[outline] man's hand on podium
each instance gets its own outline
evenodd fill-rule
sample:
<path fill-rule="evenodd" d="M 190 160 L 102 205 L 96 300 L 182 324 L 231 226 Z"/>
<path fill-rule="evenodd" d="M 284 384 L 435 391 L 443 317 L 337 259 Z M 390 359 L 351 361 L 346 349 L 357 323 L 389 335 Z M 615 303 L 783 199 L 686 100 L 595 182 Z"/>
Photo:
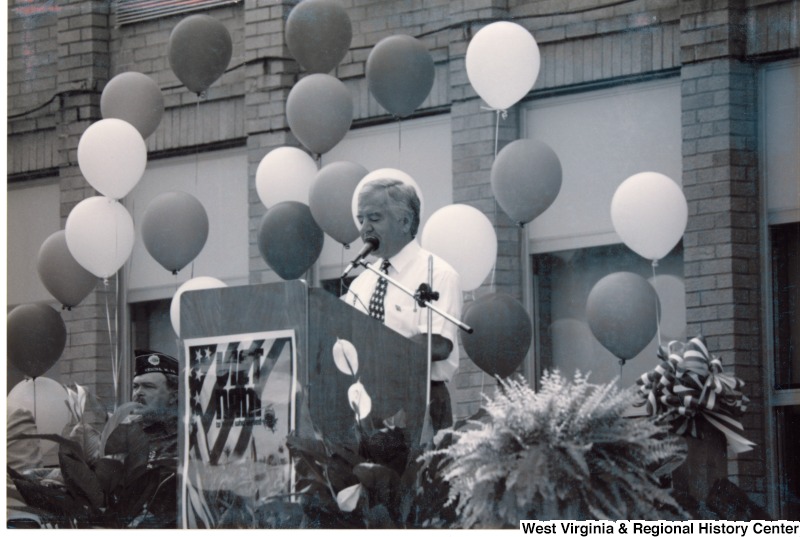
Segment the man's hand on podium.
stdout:
<path fill-rule="evenodd" d="M 453 348 L 453 344 L 449 339 L 437 334 L 432 334 L 432 350 L 431 348 L 432 362 L 446 360 L 449 356 Z M 427 333 L 421 333 L 408 338 L 413 342 L 427 346 Z"/>

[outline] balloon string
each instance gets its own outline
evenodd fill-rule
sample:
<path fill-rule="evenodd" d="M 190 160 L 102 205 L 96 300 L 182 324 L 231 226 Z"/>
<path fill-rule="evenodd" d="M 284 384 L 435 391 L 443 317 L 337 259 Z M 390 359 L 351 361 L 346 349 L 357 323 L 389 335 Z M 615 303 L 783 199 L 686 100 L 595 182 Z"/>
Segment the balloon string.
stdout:
<path fill-rule="evenodd" d="M 507 111 L 499 109 L 493 109 L 482 107 L 482 109 L 489 110 L 494 110 L 496 117 L 495 135 L 494 144 L 494 158 L 496 158 L 498 151 L 499 129 L 500 119 L 507 117 Z M 490 283 L 490 292 L 495 292 L 496 263 L 496 259 L 492 267 Z M 493 222 L 495 226 L 497 223 L 497 203 L 495 199 L 493 210 Z"/>
<path fill-rule="evenodd" d="M 199 143 L 197 143 L 195 151 L 195 193 L 198 193 L 199 159 Z M 195 117 L 195 126 L 196 124 L 195 132 L 199 132 L 199 118 L 201 94 L 198 92 L 198 99 L 196 104 Z"/>
<path fill-rule="evenodd" d="M 398 167 L 401 167 L 402 161 L 402 120 L 398 115 L 397 119 L 398 125 Z"/>
<path fill-rule="evenodd" d="M 659 304 L 657 284 L 656 275 L 656 268 L 658 265 L 658 260 L 653 260 L 651 265 L 652 269 L 653 277 L 653 286 L 656 291 L 656 299 L 655 306 L 656 310 L 657 330 L 657 338 L 659 349 L 661 346 L 662 342 L 660 326 L 660 317 Z"/>
<path fill-rule="evenodd" d="M 480 106 L 481 110 L 487 110 L 494 111 L 496 114 L 495 140 L 494 153 L 495 158 L 498 151 L 499 127 L 500 119 L 506 119 L 508 114 L 507 110 L 502 109 L 498 109 Z"/>
<path fill-rule="evenodd" d="M 34 423 L 36 423 L 37 411 L 36 385 L 35 380 L 36 382 L 36 377 L 32 377 L 33 387 L 33 415 Z M 37 433 L 41 433 L 42 432 L 37 429 Z"/>
<path fill-rule="evenodd" d="M 111 348 L 112 370 L 112 376 L 114 392 L 114 408 L 117 409 L 118 383 L 118 359 L 114 342 L 109 303 L 109 285 L 108 280 L 106 277 L 104 280 L 105 294 L 105 307 L 108 331 L 109 333 L 109 341 Z"/>
<path fill-rule="evenodd" d="M 494 147 L 494 157 L 496 158 L 498 152 L 499 130 L 499 126 L 501 114 L 502 110 L 496 110 L 496 121 Z"/>
<path fill-rule="evenodd" d="M 340 259 L 340 270 L 343 271 L 345 264 L 345 250 L 349 246 L 345 244 L 342 244 Z M 342 296 L 344 293 L 344 279 L 340 277 L 339 282 L 339 296 Z"/>
<path fill-rule="evenodd" d="M 118 272 L 115 281 L 116 287 L 115 285 L 114 332 L 117 336 L 120 332 L 120 321 L 119 310 L 121 301 L 122 291 L 121 287 L 123 283 Z M 120 349 L 118 348 L 119 340 L 119 336 L 114 345 L 112 351 L 116 357 L 116 367 L 114 373 L 115 382 L 117 386 L 115 389 L 115 403 L 118 399 L 119 395 L 118 391 L 120 370 Z"/>

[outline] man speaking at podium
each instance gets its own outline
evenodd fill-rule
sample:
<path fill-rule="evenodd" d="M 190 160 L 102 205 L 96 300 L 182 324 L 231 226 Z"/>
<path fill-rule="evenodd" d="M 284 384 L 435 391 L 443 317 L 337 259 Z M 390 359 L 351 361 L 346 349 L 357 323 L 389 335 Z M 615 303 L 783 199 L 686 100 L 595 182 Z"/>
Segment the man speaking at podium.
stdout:
<path fill-rule="evenodd" d="M 377 179 L 364 184 L 359 194 L 357 218 L 361 225 L 360 235 L 365 245 L 377 259 L 372 265 L 413 293 L 422 283 L 429 283 L 429 257 L 433 257 L 432 290 L 439 293 L 439 298 L 432 305 L 456 319 L 461 319 L 462 297 L 459 275 L 447 262 L 425 250 L 414 240 L 420 223 L 420 200 L 414 187 L 395 179 Z M 427 346 L 428 308 L 420 307 L 414 298 L 369 270 L 365 270 L 355 279 L 342 299 L 363 312 L 382 321 L 388 327 L 412 340 Z M 446 383 L 451 380 L 459 364 L 458 327 L 437 313 L 432 311 L 432 353 L 430 415 L 433 428 L 438 430 L 451 426 L 453 422 L 451 401 Z"/>

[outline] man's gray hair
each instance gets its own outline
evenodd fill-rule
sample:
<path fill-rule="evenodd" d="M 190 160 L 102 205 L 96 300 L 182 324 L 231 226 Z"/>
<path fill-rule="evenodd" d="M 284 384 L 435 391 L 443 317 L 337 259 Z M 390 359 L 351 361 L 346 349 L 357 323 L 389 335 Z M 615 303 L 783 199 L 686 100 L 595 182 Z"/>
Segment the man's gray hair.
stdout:
<path fill-rule="evenodd" d="M 359 194 L 359 198 L 364 195 L 369 193 L 382 191 L 386 193 L 388 203 L 395 216 L 407 215 L 411 224 L 410 233 L 412 238 L 416 236 L 420 222 L 420 209 L 421 203 L 414 186 L 406 183 L 398 179 L 388 178 L 383 178 L 370 181 L 363 185 Z"/>

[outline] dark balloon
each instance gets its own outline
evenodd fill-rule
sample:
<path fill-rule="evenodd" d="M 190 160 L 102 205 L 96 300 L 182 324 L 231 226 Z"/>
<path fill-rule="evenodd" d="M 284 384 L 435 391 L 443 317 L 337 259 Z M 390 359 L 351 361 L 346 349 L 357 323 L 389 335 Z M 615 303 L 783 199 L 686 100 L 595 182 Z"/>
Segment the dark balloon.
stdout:
<path fill-rule="evenodd" d="M 317 174 L 311 186 L 309 196 L 309 207 L 314 218 L 321 228 L 338 242 L 345 245 L 349 244 L 359 237 L 359 230 L 356 226 L 352 214 L 352 199 L 356 188 L 361 180 L 369 171 L 358 163 L 339 161 L 325 165 Z"/>
<path fill-rule="evenodd" d="M 545 211 L 555 200 L 561 188 L 562 180 L 562 169 L 558 157 L 550 147 L 541 141 L 529 139 L 520 139 L 507 144 L 497 155 L 491 170 L 490 180 L 492 191 L 498 203 L 506 214 L 515 222 L 522 224 L 528 223 Z"/>
<path fill-rule="evenodd" d="M 232 40 L 229 32 L 223 23 L 207 15 L 198 14 L 187 17 L 177 24 L 170 35 L 168 45 L 168 59 L 170 67 L 179 80 L 191 91 L 198 94 L 202 93 L 222 75 L 228 67 L 232 54 Z"/>
<path fill-rule="evenodd" d="M 184 192 L 167 192 L 156 197 L 148 205 L 143 216 L 141 231 L 144 244 L 151 256 L 162 266 L 174 274 L 195 259 L 205 245 L 209 230 L 209 222 L 204 206 L 193 196 Z"/>
<path fill-rule="evenodd" d="M 266 263 L 284 280 L 292 280 L 300 277 L 316 262 L 322 250 L 324 239 L 324 233 L 314 219 L 308 206 L 297 201 L 283 201 L 268 209 L 260 224 L 257 237 L 259 250 Z"/>
<path fill-rule="evenodd" d="M 586 315 L 589 326 L 597 340 L 607 349 L 623 361 L 635 358 L 650 342 L 657 333 L 657 312 L 659 305 L 656 292 L 649 282 L 639 275 L 629 272 L 617 272 L 604 277 L 595 284 L 588 296 L 586 306 Z"/>
<path fill-rule="evenodd" d="M 160 89 L 153 79 L 139 72 L 124 72 L 112 78 L 106 85 L 101 95 L 100 107 L 103 118 L 115 118 L 123 120 L 134 126 L 145 140 L 150 135 L 157 129 L 164 112 L 164 100 Z"/>
<path fill-rule="evenodd" d="M 60 357 L 65 347 L 67 334 L 65 324 L 59 312 L 45 304 L 26 304 L 15 307 L 7 316 L 7 352 L 8 360 L 18 369 L 28 376 L 34 378 L 39 377 L 54 365 Z"/>
<path fill-rule="evenodd" d="M 37 260 L 37 268 L 41 281 L 50 294 L 64 306 L 70 308 L 79 304 L 96 286 L 98 278 L 78 263 L 71 254 L 67 245 L 65 231 L 61 230 L 56 232 L 46 239 L 40 248 Z"/>
<path fill-rule="evenodd" d="M 286 102 L 287 121 L 292 132 L 302 144 L 312 152 L 320 155 L 326 153 L 342 140 L 350 128 L 353 118 L 353 102 L 349 91 L 345 85 L 335 77 L 324 74 L 312 74 L 302 79 L 291 89 Z"/>
<path fill-rule="evenodd" d="M 427 97 L 432 89 L 435 73 L 433 58 L 423 43 L 417 39 L 407 35 L 395 35 L 383 39 L 375 45 L 369 55 L 366 65 L 366 75 L 369 90 L 381 106 L 394 115 L 401 118 L 410 115 Z"/>
<path fill-rule="evenodd" d="M 326 0 L 304 0 L 294 7 L 287 18 L 285 34 L 287 46 L 292 55 L 304 69 L 312 73 L 328 73 L 340 63 L 349 49 L 352 38 L 352 24 L 345 10 L 335 2 Z"/>
<path fill-rule="evenodd" d="M 474 363 L 488 374 L 506 377 L 515 372 L 523 360 L 530 346 L 532 337 L 532 327 L 530 317 L 520 302 L 508 295 L 493 293 L 479 298 L 467 306 L 462 320 L 473 329 L 473 334 L 461 333 L 463 346 L 467 354 Z"/>

